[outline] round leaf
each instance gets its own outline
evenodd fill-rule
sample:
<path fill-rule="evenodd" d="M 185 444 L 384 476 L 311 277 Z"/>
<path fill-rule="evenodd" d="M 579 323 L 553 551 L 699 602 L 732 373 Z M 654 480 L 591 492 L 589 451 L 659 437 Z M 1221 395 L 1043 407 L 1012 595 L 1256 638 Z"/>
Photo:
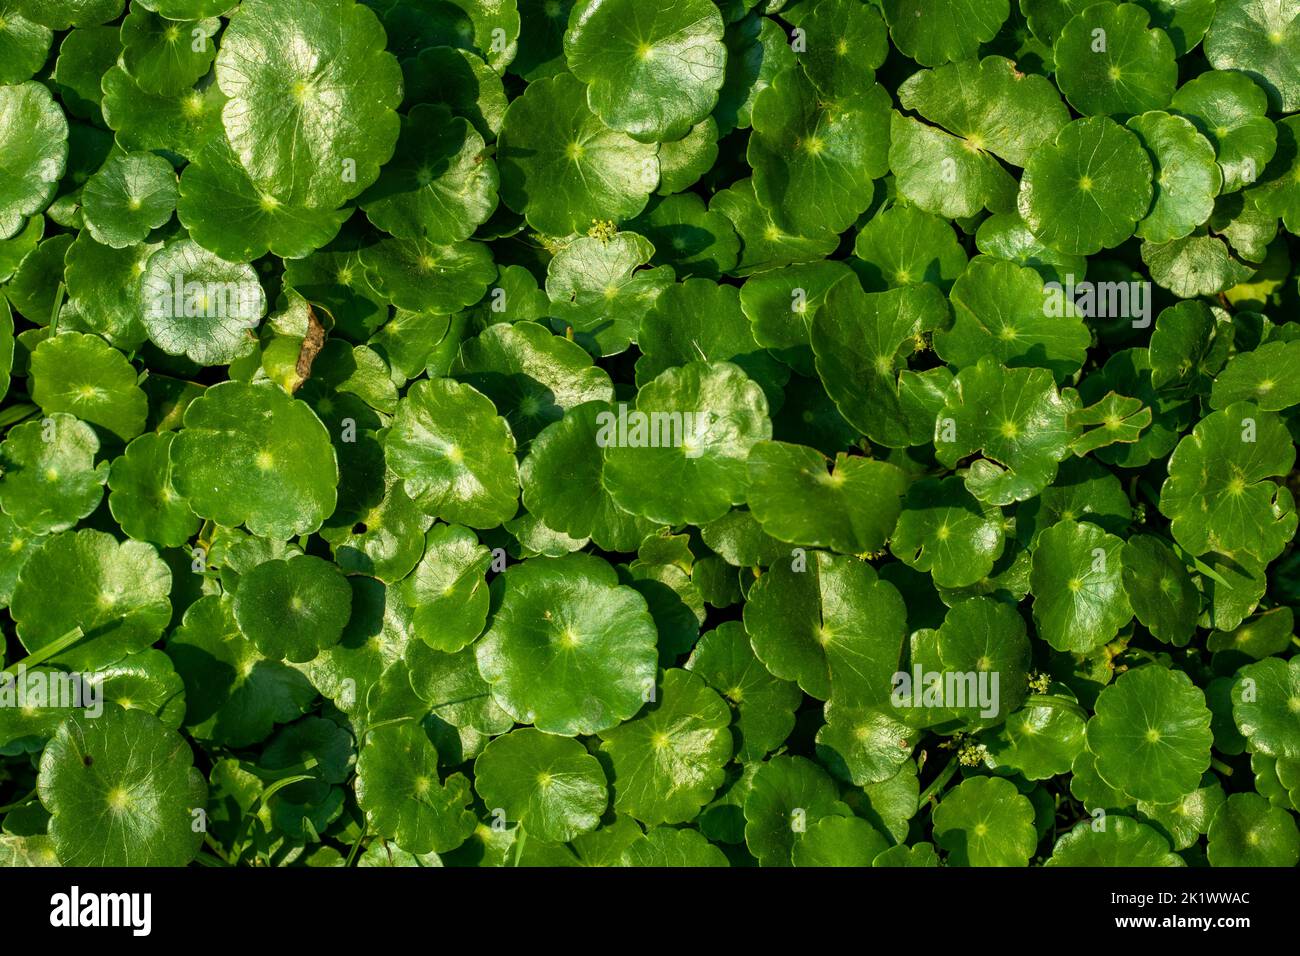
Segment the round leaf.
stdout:
<path fill-rule="evenodd" d="M 705 0 L 667 0 L 645 9 L 634 0 L 579 0 L 572 12 L 564 39 L 564 51 L 571 72 L 587 84 L 590 107 L 606 125 L 645 142 L 679 140 L 712 110 L 723 82 L 726 53 L 723 43 L 723 20 L 715 5 Z"/>
<path fill-rule="evenodd" d="M 550 735 L 531 728 L 523 728 L 492 740 L 474 763 L 475 787 L 488 809 L 502 808 L 508 821 L 517 821 L 532 837 L 552 842 L 567 842 L 580 834 L 596 829 L 608 802 L 607 783 L 599 761 L 575 740 Z"/>
<path fill-rule="evenodd" d="M 339 468 L 325 427 L 306 404 L 291 398 L 275 385 L 227 382 L 211 387 L 185 409 L 184 427 L 173 441 L 170 454 L 173 484 L 197 514 L 230 528 L 245 523 L 251 532 L 280 540 L 317 530 L 335 507 Z"/>
<path fill-rule="evenodd" d="M 534 724 L 541 731 L 568 736 L 600 732 L 632 716 L 641 706 L 655 676 L 657 630 L 642 597 L 632 589 L 618 584 L 616 572 L 601 560 L 584 554 L 557 558 L 536 558 L 510 568 L 492 583 L 494 614 L 488 631 L 475 646 L 480 672 L 491 688 L 494 700 L 518 722 Z"/>
<path fill-rule="evenodd" d="M 400 130 L 396 109 L 401 99 L 402 77 L 397 59 L 385 50 L 385 34 L 374 11 L 351 0 L 254 0 L 241 4 L 222 35 L 215 68 L 217 84 L 228 99 L 221 116 L 229 142 L 254 184 L 282 203 L 311 208 L 334 209 L 375 181 L 381 167 L 391 156 Z"/>
<path fill-rule="evenodd" d="M 1157 803 L 1171 803 L 1196 790 L 1202 774 L 1210 766 L 1211 717 L 1202 692 L 1185 673 L 1152 664 L 1128 671 L 1100 693 L 1087 729 L 1088 747 L 1096 756 L 1096 769 L 1105 782 L 1139 800 Z"/>
<path fill-rule="evenodd" d="M 42 755 L 37 783 L 42 803 L 51 811 L 49 834 L 60 863 L 66 866 L 143 866 L 170 867 L 187 865 L 196 855 L 204 837 L 191 826 L 195 810 L 203 810 L 207 801 L 207 785 L 193 765 L 193 755 L 182 736 L 164 727 L 156 717 L 142 711 L 110 706 L 99 719 L 72 716 L 62 725 Z"/>
<path fill-rule="evenodd" d="M 308 661 L 340 639 L 351 612 L 351 590 L 338 567 L 317 557 L 299 555 L 286 560 L 273 560 L 262 563 L 240 577 L 239 587 L 235 594 L 233 612 L 241 632 L 271 660 Z"/>

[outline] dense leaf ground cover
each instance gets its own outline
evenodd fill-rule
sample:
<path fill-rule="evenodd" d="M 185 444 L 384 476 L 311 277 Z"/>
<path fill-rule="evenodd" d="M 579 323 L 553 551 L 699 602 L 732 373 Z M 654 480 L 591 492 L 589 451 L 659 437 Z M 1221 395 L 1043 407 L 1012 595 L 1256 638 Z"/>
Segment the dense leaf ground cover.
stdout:
<path fill-rule="evenodd" d="M 1300 854 L 1300 667 L 1292 617 L 1300 592 L 1294 464 L 1300 385 L 1295 231 L 1300 228 L 1300 8 L 1291 0 L 718 0 L 0 0 L 0 423 L 0 651 L 0 861 L 8 865 L 1295 865 Z"/>

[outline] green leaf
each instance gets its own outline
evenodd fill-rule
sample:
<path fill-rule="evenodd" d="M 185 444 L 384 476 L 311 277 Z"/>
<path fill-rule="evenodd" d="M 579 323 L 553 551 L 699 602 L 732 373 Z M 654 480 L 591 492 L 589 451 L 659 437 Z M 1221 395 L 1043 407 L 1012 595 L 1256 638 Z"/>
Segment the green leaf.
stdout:
<path fill-rule="evenodd" d="M 206 594 L 186 609 L 182 623 L 170 634 L 165 648 L 185 686 L 185 724 L 189 733 L 197 740 L 241 748 L 267 739 L 276 724 L 289 723 L 303 714 L 317 697 L 316 690 L 300 672 L 283 663 L 266 658 L 241 632 L 235 620 L 230 598 Z"/>
<path fill-rule="evenodd" d="M 193 859 L 202 843 L 202 832 L 190 826 L 197 810 L 201 812 L 207 803 L 207 787 L 201 774 L 192 766 L 193 754 L 181 736 L 163 726 L 156 717 L 144 712 L 110 706 L 98 720 L 74 715 L 62 724 L 41 758 L 38 788 L 42 802 L 51 811 L 50 837 L 60 863 L 66 866 L 183 866 Z"/>
<path fill-rule="evenodd" d="M 1200 836 L 1207 832 L 1214 816 L 1225 801 L 1224 789 L 1215 776 L 1207 775 L 1202 782 L 1211 781 L 1209 786 L 1204 785 L 1173 804 L 1159 804 L 1139 803 L 1139 811 L 1168 834 L 1176 850 L 1186 849 L 1196 844 Z"/>
<path fill-rule="evenodd" d="M 300 555 L 285 560 L 266 561 L 241 576 L 232 608 L 241 632 L 265 655 L 272 660 L 308 661 L 340 639 L 351 612 L 351 590 L 338 567 L 317 557 Z"/>
<path fill-rule="evenodd" d="M 1060 130 L 1055 139 L 1039 147 L 1030 158 L 1021 181 L 1018 203 L 1019 213 L 1036 238 L 1054 250 L 1071 255 L 1088 255 L 1117 246 L 1132 235 L 1136 224 L 1148 214 L 1154 193 L 1152 164 L 1137 135 L 1102 116 L 1075 120 Z"/>
<path fill-rule="evenodd" d="M 617 506 L 661 524 L 703 523 L 722 516 L 728 508 L 743 501 L 747 482 L 746 462 L 751 447 L 772 435 L 767 403 L 760 389 L 736 366 L 727 362 L 694 362 L 666 371 L 638 391 L 635 411 L 620 405 L 618 415 L 604 415 L 596 441 L 605 451 L 603 483 Z"/>
<path fill-rule="evenodd" d="M 1270 105 L 1274 111 L 1291 112 L 1300 107 L 1300 12 L 1284 0 L 1219 0 L 1213 23 L 1205 39 L 1205 55 L 1216 70 L 1240 71 L 1260 85 L 1268 93 Z"/>
<path fill-rule="evenodd" d="M 33 400 L 48 414 L 63 412 L 105 429 L 127 442 L 143 430 L 147 411 L 145 394 L 136 384 L 137 373 L 124 357 L 97 337 L 78 333 L 64 333 L 45 340 L 32 351 L 29 370 Z"/>
<path fill-rule="evenodd" d="M 648 240 L 634 233 L 620 233 L 607 241 L 596 237 L 584 237 L 571 242 L 558 252 L 547 267 L 546 290 L 557 328 L 567 335 L 570 328 L 577 332 L 576 341 L 596 356 L 620 354 L 636 339 L 642 319 L 661 293 L 673 280 L 673 270 L 669 267 L 638 269 L 651 261 L 655 250 Z"/>
<path fill-rule="evenodd" d="M 799 28 L 803 31 L 805 48 L 797 56 L 798 63 L 815 86 L 830 98 L 853 92 L 866 92 L 872 84 L 871 71 L 879 69 L 885 61 L 889 48 L 885 24 L 876 8 L 849 0 L 826 0 L 813 5 L 808 15 L 799 21 Z"/>
<path fill-rule="evenodd" d="M 275 385 L 226 382 L 209 388 L 185 410 L 184 427 L 173 442 L 170 455 L 173 484 L 198 515 L 229 527 L 245 524 L 251 532 L 281 540 L 318 529 L 335 507 L 339 468 L 325 427 L 305 403 L 291 398 Z"/>
<path fill-rule="evenodd" d="M 609 129 L 588 107 L 586 87 L 571 74 L 563 73 L 533 83 L 507 108 L 498 143 L 497 160 L 500 171 L 502 200 L 512 209 L 525 215 L 529 224 L 540 232 L 560 236 L 584 231 L 596 220 L 630 218 L 640 212 L 660 179 L 656 145 L 640 143 L 621 131 Z"/>
<path fill-rule="evenodd" d="M 56 412 L 43 419 L 26 422 L 11 429 L 0 447 L 0 507 L 21 529 L 40 534 L 66 530 L 95 510 L 101 500 L 109 472 L 109 462 L 93 463 L 99 448 L 99 440 L 90 426 L 65 413 Z"/>
<path fill-rule="evenodd" d="M 613 400 L 614 392 L 608 373 L 593 364 L 591 356 L 576 344 L 553 334 L 537 323 L 523 321 L 510 324 L 498 323 L 463 344 L 453 371 L 456 377 L 485 394 L 502 413 L 516 439 L 522 443 L 530 442 L 545 426 L 560 419 L 567 410 L 587 402 Z"/>
<path fill-rule="evenodd" d="M 741 260 L 736 273 L 743 276 L 759 270 L 772 268 L 792 262 L 813 259 L 832 251 L 838 245 L 836 236 L 823 234 L 810 238 L 794 235 L 777 226 L 768 210 L 761 206 L 755 194 L 752 178 L 746 178 L 715 194 L 709 208 L 719 210 L 730 219 L 742 241 Z"/>
<path fill-rule="evenodd" d="M 98 243 L 84 229 L 66 251 L 64 276 L 71 302 L 85 330 L 95 332 L 118 349 L 135 349 L 149 339 L 141 317 L 138 293 L 139 280 L 151 255 L 162 248 L 162 243 L 132 245 L 118 251 Z"/>
<path fill-rule="evenodd" d="M 1053 705 L 1035 706 L 1036 695 L 1031 694 L 1021 708 L 1010 714 L 1004 724 L 980 737 L 988 749 L 989 759 L 999 768 L 1010 768 L 1030 780 L 1043 780 L 1069 773 L 1075 759 L 1085 748 L 1085 718 L 1073 709 Z"/>
<path fill-rule="evenodd" d="M 1171 803 L 1196 790 L 1203 772 L 1209 767 L 1212 736 L 1209 728 L 1211 716 L 1202 692 L 1185 673 L 1154 665 L 1147 665 L 1124 673 L 1098 696 L 1094 715 L 1087 725 L 1088 748 L 1096 755 L 1096 769 L 1105 782 L 1137 799 L 1157 803 Z"/>
<path fill-rule="evenodd" d="M 483 630 L 488 613 L 489 597 L 485 575 L 492 555 L 467 528 L 440 524 L 429 530 L 426 538 L 424 555 L 411 575 L 400 584 L 401 599 L 414 611 L 413 621 L 416 633 L 430 648 L 451 653 L 469 645 Z"/>
<path fill-rule="evenodd" d="M 993 39 L 1011 11 L 1007 0 L 883 0 L 882 8 L 893 42 L 903 53 L 924 66 L 935 66 L 951 61 L 967 59 L 977 52 L 979 45 Z"/>
<path fill-rule="evenodd" d="M 954 279 L 966 268 L 967 257 L 951 226 L 940 218 L 911 206 L 894 205 L 872 218 L 860 231 L 854 244 L 854 255 L 865 262 L 865 266 L 853 264 L 866 289 L 873 291 L 923 282 L 933 283 L 947 292 Z M 831 263 L 816 263 L 824 267 Z"/>
<path fill-rule="evenodd" d="M 66 30 L 70 27 L 96 26 L 116 19 L 122 11 L 124 0 L 19 0 L 19 12 L 31 20 L 56 30 Z"/>
<path fill-rule="evenodd" d="M 68 124 L 64 114 L 45 85 L 33 81 L 0 88 L 0 173 L 0 239 L 8 239 L 17 235 L 26 224 L 27 217 L 45 210 L 53 199 L 58 182 L 64 174 L 68 158 Z"/>
<path fill-rule="evenodd" d="M 936 458 L 949 467 L 978 450 L 984 456 L 972 462 L 965 476 L 967 490 L 979 500 L 998 506 L 1033 497 L 1049 485 L 1057 473 L 1057 463 L 1065 458 L 1075 431 L 1067 425 L 1072 403 L 1055 390 L 1051 373 L 1043 369 L 1006 369 L 989 357 L 959 372 L 934 425 Z"/>
<path fill-rule="evenodd" d="M 1284 809 L 1270 806 L 1264 798 L 1255 793 L 1236 793 L 1229 796 L 1214 816 L 1209 828 L 1207 856 L 1212 866 L 1247 867 L 1294 867 L 1300 858 L 1300 834 L 1293 816 Z"/>
<path fill-rule="evenodd" d="M 214 37 L 221 27 L 221 21 L 214 16 L 198 19 L 169 19 L 138 4 L 133 4 L 121 27 L 122 61 L 125 68 L 143 89 L 163 94 L 176 93 L 191 87 L 208 72 L 216 53 Z"/>
<path fill-rule="evenodd" d="M 154 252 L 148 259 L 138 289 L 138 307 L 150 339 L 168 354 L 185 356 L 202 365 L 228 365 L 252 346 L 251 331 L 266 313 L 266 295 L 251 264 L 226 261 L 189 239 L 176 239 Z"/>
<path fill-rule="evenodd" d="M 792 857 L 795 867 L 863 867 L 872 865 L 872 861 L 889 847 L 887 839 L 866 821 L 858 817 L 825 816 L 817 821 L 800 834 L 793 848 Z"/>
<path fill-rule="evenodd" d="M 1161 244 L 1143 243 L 1141 254 L 1153 280 L 1159 285 L 1184 298 L 1216 294 L 1248 280 L 1254 272 L 1253 268 L 1234 259 L 1223 241 L 1217 237 L 1200 234 L 1194 234 L 1184 238 Z"/>
<path fill-rule="evenodd" d="M 657 827 L 649 830 L 644 837 L 639 837 L 624 850 L 618 864 L 624 866 L 674 867 L 722 867 L 729 866 L 726 855 L 697 831 L 689 829 L 677 829 L 669 827 Z"/>
<path fill-rule="evenodd" d="M 934 351 L 945 361 L 962 369 L 975 364 L 987 355 L 1010 367 L 1048 367 L 1059 382 L 1082 366 L 1092 337 L 1070 302 L 1055 298 L 1035 270 L 1006 261 L 978 255 L 967 267 L 952 286 L 951 296 L 954 318 L 952 328 L 935 332 Z"/>
<path fill-rule="evenodd" d="M 464 118 L 454 117 L 445 105 L 419 104 L 404 119 L 394 158 L 384 167 L 378 180 L 359 200 L 372 224 L 399 238 L 412 239 L 424 238 L 436 244 L 451 244 L 468 238 L 494 211 L 499 180 L 495 163 L 488 157 L 482 136 Z"/>
<path fill-rule="evenodd" d="M 793 866 L 792 853 L 801 833 L 822 819 L 831 816 L 852 816 L 849 808 L 838 799 L 838 792 L 832 780 L 813 762 L 799 756 L 777 756 L 759 766 L 743 804 L 745 843 L 762 866 Z"/>
<path fill-rule="evenodd" d="M 1105 819 L 1104 828 L 1095 827 L 1092 821 L 1082 821 L 1058 840 L 1045 866 L 1086 867 L 1174 867 L 1186 865 L 1182 859 L 1173 853 L 1167 840 L 1154 828 L 1118 814 L 1110 814 Z"/>
<path fill-rule="evenodd" d="M 601 753 L 608 758 L 612 767 L 616 809 L 652 826 L 663 823 L 681 823 L 694 818 L 724 782 L 723 767 L 731 758 L 730 710 L 720 697 L 699 677 L 687 670 L 667 669 L 647 708 L 636 718 L 601 732 Z"/>
<path fill-rule="evenodd" d="M 1123 583 L 1121 550 L 1125 545 L 1123 540 L 1107 533 L 1091 522 L 1077 522 L 1066 519 L 1043 531 L 1033 552 L 1032 590 L 1034 594 L 1034 619 L 1041 636 L 1058 651 L 1086 653 L 1108 642 L 1134 616 Z"/>
<path fill-rule="evenodd" d="M 110 511 L 114 519 L 130 537 L 168 547 L 178 547 L 186 543 L 198 532 L 201 522 L 173 487 L 171 480 L 170 448 L 175 436 L 168 433 L 145 433 L 129 443 L 123 455 L 114 460 L 108 481 Z"/>
<path fill-rule="evenodd" d="M 31 654 L 55 644 L 79 628 L 82 637 L 65 650 L 56 653 L 48 659 L 75 669 L 107 663 L 153 644 L 171 619 L 171 572 L 151 545 L 136 541 L 119 542 L 106 533 L 85 529 L 51 536 L 26 562 L 16 584 L 10 609 L 23 645 Z M 47 588 L 50 581 L 62 582 L 57 592 Z"/>
<path fill-rule="evenodd" d="M 779 540 L 812 547 L 828 547 L 841 553 L 863 555 L 880 550 L 896 524 L 905 487 L 905 475 L 896 465 L 841 453 L 832 464 L 816 449 L 780 442 L 761 442 L 753 446 L 748 459 L 749 507 L 767 534 Z"/>
<path fill-rule="evenodd" d="M 723 81 L 726 52 L 722 43 L 724 23 L 715 5 L 704 0 L 668 0 L 649 9 L 637 6 L 635 0 L 579 0 L 570 16 L 563 47 L 570 71 L 588 85 L 587 99 L 593 112 L 608 126 L 644 142 L 672 141 L 680 138 L 712 110 Z"/>
<path fill-rule="evenodd" d="M 1185 237 L 1208 219 L 1214 208 L 1214 199 L 1222 185 L 1222 175 L 1216 162 L 1214 149 L 1187 119 L 1154 110 L 1129 119 L 1128 126 L 1137 132 L 1154 161 L 1154 206 L 1137 227 L 1137 234 L 1147 241 L 1159 243 Z"/>
<path fill-rule="evenodd" d="M 196 243 L 215 255 L 233 262 L 244 262 L 258 258 L 270 251 L 287 258 L 301 258 L 328 244 L 352 211 L 311 208 L 283 202 L 256 186 L 224 137 L 213 137 L 184 169 L 179 186 L 178 217 Z"/>
<path fill-rule="evenodd" d="M 816 733 L 817 756 L 833 774 L 858 786 L 867 786 L 884 783 L 895 778 L 909 759 L 915 740 L 913 729 L 887 712 L 873 708 L 849 707 L 829 702 L 824 707 L 825 724 Z"/>
<path fill-rule="evenodd" d="M 972 149 L 990 152 L 1015 166 L 1023 167 L 1037 146 L 1052 139 L 1069 121 L 1069 112 L 1050 82 L 1044 77 L 1019 72 L 1014 63 L 1002 57 L 990 56 L 980 60 L 969 60 L 915 73 L 898 87 L 901 104 L 967 141 Z"/>
<path fill-rule="evenodd" d="M 1244 73 L 1212 70 L 1189 81 L 1178 89 L 1171 102 L 1171 109 L 1190 119 L 1214 148 L 1223 179 L 1223 193 L 1232 193 L 1256 181 L 1276 152 L 1277 129 L 1267 116 L 1268 100 L 1266 93 Z"/>
<path fill-rule="evenodd" d="M 714 279 L 735 267 L 739 257 L 740 242 L 731 221 L 720 212 L 707 210 L 703 200 L 694 194 L 686 193 L 657 200 L 629 224 L 631 229 L 644 235 L 655 248 L 652 264 L 672 266 L 678 274 Z"/>
<path fill-rule="evenodd" d="M 794 712 L 802 698 L 796 684 L 774 677 L 757 658 L 742 623 L 728 620 L 701 636 L 685 666 L 722 695 L 736 712 L 734 727 L 737 738 L 737 757 L 743 761 L 758 760 L 780 745 L 794 727 Z"/>
<path fill-rule="evenodd" d="M 131 153 L 113 157 L 87 181 L 82 192 L 83 214 L 86 227 L 96 241 L 114 248 L 122 248 L 143 241 L 152 231 L 170 220 L 177 203 L 177 179 L 171 164 L 160 157 L 147 153 Z"/>
<path fill-rule="evenodd" d="M 400 129 L 396 109 L 401 99 L 402 78 L 398 60 L 385 50 L 385 34 L 375 13 L 352 0 L 249 0 L 232 16 L 222 36 L 215 66 L 216 83 L 228 98 L 222 116 L 227 138 L 253 183 L 281 203 L 312 208 L 334 209 L 375 181 L 381 167 L 391 156 Z"/>
<path fill-rule="evenodd" d="M 833 286 L 812 320 L 811 341 L 819 378 L 846 421 L 887 447 L 906 447 L 927 442 L 934 434 L 934 415 L 943 400 L 934 392 L 945 389 L 951 380 L 946 372 L 914 374 L 907 369 L 907 361 L 923 344 L 923 334 L 944 328 L 949 322 L 948 307 L 941 292 L 929 283 L 902 286 L 882 293 L 864 293 L 857 282 L 846 279 Z"/>
<path fill-rule="evenodd" d="M 0 7 L 0 63 L 0 84 L 16 84 L 29 79 L 37 73 L 46 61 L 52 42 L 53 32 L 47 27 L 23 15 L 20 0 L 6 0 Z"/>
<path fill-rule="evenodd" d="M 447 521 L 482 528 L 493 528 L 515 515 L 519 488 L 514 454 L 515 441 L 509 427 L 488 398 L 470 386 L 445 379 L 418 381 L 401 401 L 384 443 L 390 469 L 406 481 L 407 490 L 426 512 Z"/>
<path fill-rule="evenodd" d="M 492 583 L 494 612 L 490 628 L 475 646 L 480 672 L 490 686 L 495 702 L 520 723 L 531 723 L 544 732 L 572 736 L 603 731 L 634 715 L 640 708 L 655 678 L 656 630 L 643 598 L 630 588 L 619 585 L 614 570 L 602 560 L 588 555 L 572 555 L 560 558 L 533 558 L 509 569 Z"/>
<path fill-rule="evenodd" d="M 479 301 L 495 277 L 495 268 L 487 245 L 469 241 L 440 245 L 422 238 L 412 239 L 393 238 L 365 247 L 358 255 L 375 292 L 401 309 L 438 314 L 451 314 Z"/>
<path fill-rule="evenodd" d="M 1024 866 L 1033 854 L 1037 843 L 1033 806 L 1010 781 L 991 777 L 971 777 L 946 794 L 933 813 L 935 842 L 947 852 L 949 864 L 957 866 Z"/>
<path fill-rule="evenodd" d="M 754 171 L 753 186 L 759 203 L 780 229 L 810 238 L 843 231 L 868 207 L 874 192 L 873 182 L 887 172 L 889 96 L 878 83 L 861 92 L 852 92 L 828 103 L 800 70 L 792 69 L 779 74 L 754 102 L 753 129 L 746 156 Z"/>
<path fill-rule="evenodd" d="M 1300 341 L 1271 341 L 1250 352 L 1238 352 L 1215 378 L 1210 399 L 1210 408 L 1222 409 L 1238 402 L 1251 402 L 1264 411 L 1280 411 L 1300 403 L 1300 386 L 1289 373 L 1300 360 Z"/>
<path fill-rule="evenodd" d="M 897 190 L 903 198 L 924 210 L 946 218 L 965 218 L 977 215 L 985 208 L 998 213 L 1011 211 L 1015 198 L 1016 182 L 993 156 L 972 145 L 970 141 L 955 136 L 906 116 L 895 114 L 891 118 L 889 165 L 895 175 Z"/>
<path fill-rule="evenodd" d="M 413 854 L 442 853 L 460 846 L 475 828 L 477 822 L 469 807 L 471 796 L 469 779 L 457 772 L 440 782 L 438 754 L 425 732 L 418 723 L 407 721 L 375 728 L 367 734 L 362 744 L 357 763 L 356 797 L 370 827 L 383 837 L 394 840 L 403 849 Z"/>
<path fill-rule="evenodd" d="M 402 60 L 404 79 L 404 105 L 411 106 L 423 103 L 444 104 L 450 107 L 453 113 L 468 120 L 486 142 L 494 140 L 499 132 L 508 103 L 501 77 L 473 52 L 446 46 L 424 48 L 417 56 Z"/>
<path fill-rule="evenodd" d="M 416 49 L 433 46 L 447 45 L 476 51 L 487 60 L 495 71 L 502 73 L 515 55 L 520 34 L 520 18 L 514 2 L 463 0 L 414 0 L 400 5 L 384 3 L 376 6 L 391 8 L 384 14 L 384 25 L 390 38 L 400 38 L 398 42 Z"/>
<path fill-rule="evenodd" d="M 105 123 L 115 132 L 117 145 L 124 150 L 135 151 L 165 150 L 192 159 L 211 141 L 222 136 L 222 117 L 227 98 L 218 83 L 211 83 L 202 89 L 190 88 L 167 94 L 147 92 L 119 64 L 106 71 L 102 80 L 103 99 L 102 107 Z"/>
<path fill-rule="evenodd" d="M 964 487 L 961 478 L 949 477 L 942 479 L 923 479 L 908 487 L 897 524 L 890 538 L 890 548 L 894 555 L 910 567 L 929 573 L 937 585 L 945 587 L 966 587 L 986 577 L 1004 550 L 1005 524 L 1000 508 L 977 501 Z"/>
<path fill-rule="evenodd" d="M 1186 568 L 1164 540 L 1154 535 L 1136 535 L 1125 542 L 1121 555 L 1123 584 L 1136 617 L 1160 641 L 1177 646 L 1185 646 L 1193 636 L 1200 609 L 1200 597 Z"/>
<path fill-rule="evenodd" d="M 777 678 L 796 681 L 808 695 L 852 707 L 883 703 L 888 698 L 893 675 L 897 671 L 906 633 L 906 608 L 894 585 L 878 579 L 872 567 L 854 558 L 819 552 L 804 555 L 800 549 L 793 561 L 776 564 L 752 586 L 744 611 L 744 622 L 756 655 Z"/>
<path fill-rule="evenodd" d="M 1111 391 L 1095 404 L 1071 413 L 1068 420 L 1071 425 L 1081 427 L 1094 426 L 1091 430 L 1085 431 L 1071 444 L 1076 455 L 1083 456 L 1093 451 L 1119 443 L 1133 444 L 1138 442 L 1142 433 L 1152 422 L 1152 411 L 1138 398 L 1126 397 Z"/>
<path fill-rule="evenodd" d="M 1081 114 L 1128 116 L 1168 107 L 1177 85 L 1178 73 L 1174 45 L 1163 29 L 1148 29 L 1150 18 L 1147 10 L 1135 3 L 1102 2 L 1089 5 L 1066 23 L 1054 47 L 1057 81 L 1067 101 Z"/>
<path fill-rule="evenodd" d="M 582 833 L 595 830 L 608 803 L 607 782 L 599 761 L 575 740 L 550 735 L 531 728 L 523 728 L 493 739 L 474 762 L 475 788 L 491 812 L 500 807 L 508 821 L 517 822 L 532 836 L 551 842 L 567 842 Z"/>
<path fill-rule="evenodd" d="M 1085 278 L 1087 261 L 1084 257 L 1060 253 L 1041 243 L 1033 234 L 1017 213 L 1006 213 L 989 216 L 980 225 L 976 235 L 976 245 L 981 253 L 1027 266 L 1039 272 L 1045 282 L 1065 283 L 1070 275 L 1079 283 Z"/>
<path fill-rule="evenodd" d="M 1280 419 L 1274 413 L 1262 411 L 1248 402 L 1236 402 L 1207 416 L 1180 441 L 1169 461 L 1168 476 L 1160 490 L 1160 511 L 1171 519 L 1171 531 L 1178 544 L 1195 556 L 1213 550 L 1230 554 L 1242 550 L 1267 561 L 1277 556 L 1296 531 L 1297 519 L 1291 492 L 1269 479 L 1289 473 L 1295 461 L 1295 448 Z"/>
<path fill-rule="evenodd" d="M 1274 656 L 1241 668 L 1232 687 L 1232 708 L 1234 721 L 1254 752 L 1281 759 L 1300 759 L 1300 738 L 1296 733 L 1300 715 L 1294 703 L 1300 696 L 1300 660 L 1293 658 L 1286 663 Z"/>
<path fill-rule="evenodd" d="M 528 455 L 519 467 L 525 508 L 553 528 L 579 538 L 591 537 L 602 549 L 613 551 L 631 551 L 653 524 L 618 507 L 602 483 L 604 460 L 597 439 L 603 428 L 604 416 L 617 415 L 616 409 L 606 402 L 590 402 L 568 409 L 561 420 L 546 427 L 530 444 Z"/>

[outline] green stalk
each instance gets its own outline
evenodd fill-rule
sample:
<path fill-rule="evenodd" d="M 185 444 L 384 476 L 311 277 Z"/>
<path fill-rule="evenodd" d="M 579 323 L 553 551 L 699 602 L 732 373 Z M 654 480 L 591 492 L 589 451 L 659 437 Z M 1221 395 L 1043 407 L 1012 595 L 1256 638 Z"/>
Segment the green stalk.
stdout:
<path fill-rule="evenodd" d="M 38 791 L 34 788 L 31 792 L 19 800 L 4 806 L 0 807 L 0 814 L 6 813 L 10 811 L 29 804 L 37 797 Z"/>
<path fill-rule="evenodd" d="M 0 428 L 6 428 L 24 420 L 41 411 L 36 405 L 28 403 L 20 403 L 0 411 Z"/>
<path fill-rule="evenodd" d="M 939 774 L 921 794 L 918 800 L 918 806 L 923 806 L 945 786 L 956 773 L 959 768 L 959 760 L 954 755 Z"/>
<path fill-rule="evenodd" d="M 64 635 L 34 652 L 0 672 L 0 674 L 14 675 L 18 667 L 32 668 L 65 650 L 84 636 L 82 629 L 78 626 Z"/>

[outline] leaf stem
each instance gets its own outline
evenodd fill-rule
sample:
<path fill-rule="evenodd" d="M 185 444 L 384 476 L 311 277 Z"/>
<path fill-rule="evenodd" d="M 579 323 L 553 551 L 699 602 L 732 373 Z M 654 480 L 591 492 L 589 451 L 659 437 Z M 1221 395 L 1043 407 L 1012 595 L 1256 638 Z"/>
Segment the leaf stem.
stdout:
<path fill-rule="evenodd" d="M 0 674 L 14 675 L 18 667 L 30 668 L 36 666 L 66 649 L 84 636 L 82 629 L 78 626 L 54 641 L 40 648 L 26 657 L 4 669 Z"/>
<path fill-rule="evenodd" d="M 956 756 L 953 756 L 932 782 L 927 786 L 918 799 L 918 806 L 923 806 L 933 797 L 946 786 L 959 768 L 959 762 Z"/>
<path fill-rule="evenodd" d="M 1211 759 L 1211 767 L 1215 770 L 1224 775 L 1229 777 L 1233 775 L 1233 769 L 1217 758 L 1213 757 Z"/>
<path fill-rule="evenodd" d="M 39 411 L 38 406 L 28 403 L 12 405 L 0 412 L 0 428 L 6 428 L 30 417 Z"/>
<path fill-rule="evenodd" d="M 37 788 L 33 788 L 27 795 L 19 800 L 4 806 L 0 806 L 0 814 L 6 813 L 18 808 L 30 804 L 38 794 Z"/>
<path fill-rule="evenodd" d="M 345 867 L 352 867 L 362 844 L 369 835 L 368 830 L 363 830 L 362 834 L 353 845 L 345 862 Z"/>

